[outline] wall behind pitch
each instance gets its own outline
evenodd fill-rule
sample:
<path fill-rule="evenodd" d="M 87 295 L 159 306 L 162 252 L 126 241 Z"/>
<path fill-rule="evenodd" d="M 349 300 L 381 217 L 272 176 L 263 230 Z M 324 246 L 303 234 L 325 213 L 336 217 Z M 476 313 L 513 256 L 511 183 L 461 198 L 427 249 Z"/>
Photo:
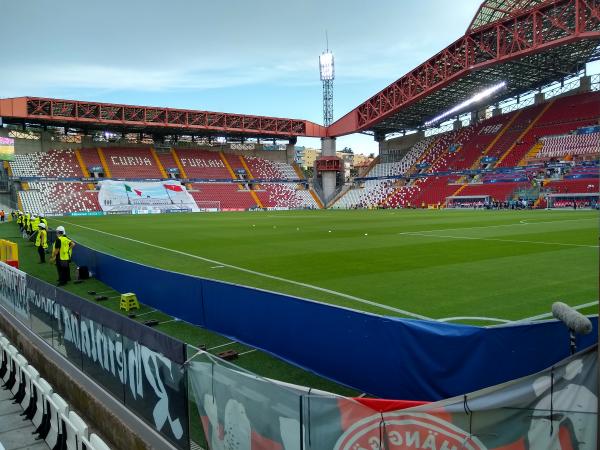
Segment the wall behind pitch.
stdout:
<path fill-rule="evenodd" d="M 80 265 L 88 265 L 97 278 L 120 292 L 135 292 L 142 302 L 188 322 L 204 327 L 265 351 L 322 376 L 364 392 L 385 398 L 434 401 L 462 394 L 531 374 L 549 367 L 568 356 L 569 352 L 568 332 L 562 324 L 555 321 L 490 328 L 486 328 L 379 316 L 261 290 L 160 270 L 114 257 L 77 245 L 74 260 Z M 596 342 L 597 322 L 595 318 L 593 334 L 577 339 L 581 350 Z"/>

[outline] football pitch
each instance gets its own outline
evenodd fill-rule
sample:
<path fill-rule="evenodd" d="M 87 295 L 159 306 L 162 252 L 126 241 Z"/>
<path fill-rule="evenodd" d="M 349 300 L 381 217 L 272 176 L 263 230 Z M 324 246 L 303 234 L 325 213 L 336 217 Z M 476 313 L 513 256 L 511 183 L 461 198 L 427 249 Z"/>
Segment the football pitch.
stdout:
<path fill-rule="evenodd" d="M 77 242 L 116 256 L 165 269 L 264 289 L 384 315 L 442 320 L 485 325 L 541 316 L 548 313 L 553 302 L 559 300 L 580 308 L 583 313 L 596 313 L 598 296 L 598 211 L 484 211 L 462 210 L 392 210 L 360 211 L 306 211 L 83 217 L 56 218 L 51 221 L 51 226 L 64 225 L 69 236 Z"/>

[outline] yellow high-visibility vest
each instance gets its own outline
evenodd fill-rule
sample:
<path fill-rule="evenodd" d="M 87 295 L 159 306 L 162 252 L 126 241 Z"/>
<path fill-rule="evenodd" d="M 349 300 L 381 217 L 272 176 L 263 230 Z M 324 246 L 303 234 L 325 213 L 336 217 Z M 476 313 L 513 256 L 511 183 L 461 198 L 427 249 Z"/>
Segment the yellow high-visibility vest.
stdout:
<path fill-rule="evenodd" d="M 61 243 L 59 254 L 59 259 L 65 261 L 70 260 L 71 258 L 71 251 L 70 246 L 71 240 L 65 236 L 61 236 L 56 239 L 59 239 Z"/>
<path fill-rule="evenodd" d="M 36 248 L 42 246 L 45 250 L 48 246 L 47 241 L 47 233 L 45 229 L 40 229 L 37 234 L 35 244 Z"/>

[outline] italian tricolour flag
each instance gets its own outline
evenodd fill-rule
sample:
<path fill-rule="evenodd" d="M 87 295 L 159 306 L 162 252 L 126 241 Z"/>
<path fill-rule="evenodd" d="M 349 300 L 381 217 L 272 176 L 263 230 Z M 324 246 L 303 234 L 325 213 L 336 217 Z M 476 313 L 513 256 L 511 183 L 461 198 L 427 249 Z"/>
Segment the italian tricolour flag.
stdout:
<path fill-rule="evenodd" d="M 137 189 L 133 189 L 130 185 L 126 184 L 124 184 L 125 189 L 127 193 L 135 192 L 138 196 L 142 196 L 142 191 L 141 191 Z"/>

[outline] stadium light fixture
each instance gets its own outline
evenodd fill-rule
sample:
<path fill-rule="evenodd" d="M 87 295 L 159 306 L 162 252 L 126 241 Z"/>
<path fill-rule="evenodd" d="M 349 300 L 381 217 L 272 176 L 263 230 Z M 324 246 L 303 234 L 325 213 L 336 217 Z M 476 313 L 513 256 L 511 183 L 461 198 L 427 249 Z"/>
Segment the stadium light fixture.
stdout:
<path fill-rule="evenodd" d="M 321 81 L 327 81 L 335 79 L 334 60 L 333 53 L 326 51 L 321 54 L 319 58 L 320 76 Z"/>
<path fill-rule="evenodd" d="M 507 84 L 506 82 L 501 82 L 475 95 L 469 99 L 457 105 L 449 110 L 430 120 L 425 123 L 425 127 L 429 127 L 454 114 L 464 109 L 473 104 L 477 103 L 499 91 L 505 88 Z"/>

